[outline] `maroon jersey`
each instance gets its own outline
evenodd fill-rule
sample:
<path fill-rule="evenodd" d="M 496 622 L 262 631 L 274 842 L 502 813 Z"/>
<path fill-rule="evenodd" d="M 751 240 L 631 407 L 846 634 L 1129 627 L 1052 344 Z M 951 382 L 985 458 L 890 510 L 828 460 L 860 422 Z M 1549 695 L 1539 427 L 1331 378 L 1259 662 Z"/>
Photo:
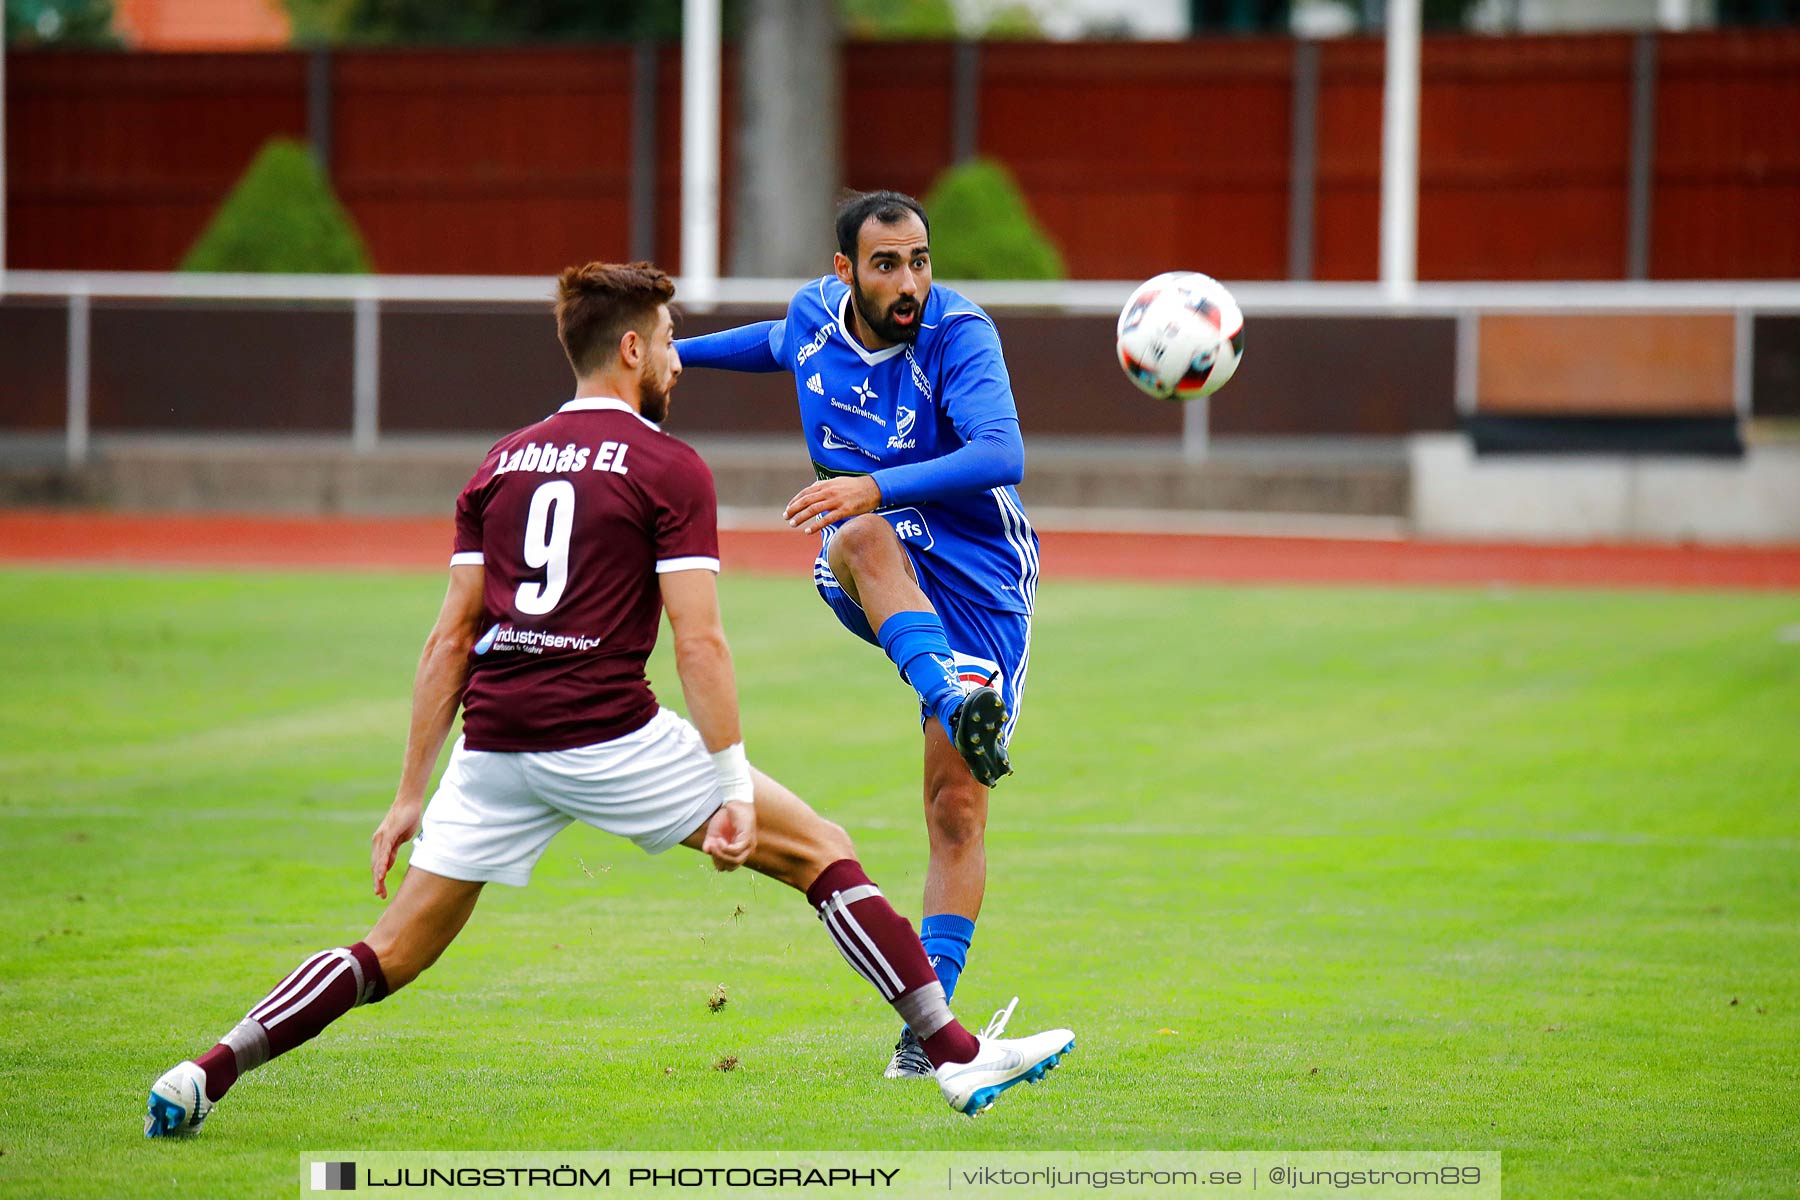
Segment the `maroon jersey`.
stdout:
<path fill-rule="evenodd" d="M 645 662 L 655 643 L 661 612 L 659 573 L 690 569 L 719 570 L 716 507 L 712 474 L 697 453 L 618 400 L 583 398 L 496 443 L 458 499 L 453 563 L 485 566 L 485 633 L 474 643 L 463 701 L 465 743 L 470 749 L 507 752 L 560 750 L 610 740 L 642 728 L 658 708 L 645 678 Z"/>

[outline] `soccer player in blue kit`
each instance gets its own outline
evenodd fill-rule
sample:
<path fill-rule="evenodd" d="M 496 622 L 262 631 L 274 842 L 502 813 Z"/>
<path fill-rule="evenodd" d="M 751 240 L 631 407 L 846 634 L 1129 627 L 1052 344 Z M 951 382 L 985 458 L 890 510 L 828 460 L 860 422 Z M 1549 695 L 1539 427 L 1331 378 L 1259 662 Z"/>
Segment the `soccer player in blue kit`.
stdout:
<path fill-rule="evenodd" d="M 924 735 L 924 802 L 930 849 L 920 936 L 947 995 L 953 993 L 967 958 L 987 879 L 984 838 L 990 787 L 1011 771 L 1007 748 L 1018 717 L 1029 660 L 1030 623 L 1038 576 L 1038 540 L 1015 491 L 1024 469 L 1020 426 L 996 327 L 979 307 L 948 288 L 933 285 L 927 214 L 917 200 L 894 191 L 851 194 L 837 210 L 834 273 L 805 284 L 792 298 L 785 318 L 678 341 L 685 365 L 794 374 L 803 428 L 818 481 L 796 494 L 785 509 L 790 526 L 823 536 L 813 575 L 820 595 L 846 629 L 884 650 L 919 697 Z M 891 1078 L 929 1077 L 932 1070 L 911 1030 L 904 1030 L 885 1073 Z"/>

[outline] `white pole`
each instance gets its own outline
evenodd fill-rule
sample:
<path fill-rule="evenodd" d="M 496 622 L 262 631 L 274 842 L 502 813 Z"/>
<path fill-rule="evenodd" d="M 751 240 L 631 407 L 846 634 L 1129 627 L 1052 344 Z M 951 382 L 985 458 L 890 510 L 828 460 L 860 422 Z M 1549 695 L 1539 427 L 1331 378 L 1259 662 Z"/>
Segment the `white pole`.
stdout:
<path fill-rule="evenodd" d="M 7 215 L 6 190 L 6 165 L 5 128 L 6 124 L 5 81 L 5 0 L 0 0 L 0 299 L 7 293 L 6 221 Z"/>
<path fill-rule="evenodd" d="M 684 0 L 683 80 L 682 85 L 682 195 L 681 259 L 682 299 L 688 307 L 703 311 L 716 299 L 719 269 L 720 56 L 720 0 Z"/>
<path fill-rule="evenodd" d="M 1748 420 L 1753 412 L 1754 378 L 1754 342 L 1755 312 L 1748 308 L 1738 308 L 1734 315 L 1733 370 L 1733 401 L 1735 411 L 1740 421 Z"/>
<path fill-rule="evenodd" d="M 1209 413 L 1209 398 L 1201 397 L 1184 402 L 1182 406 L 1182 449 L 1184 461 L 1199 462 L 1208 458 L 1210 446 Z"/>
<path fill-rule="evenodd" d="M 1692 23 L 1692 8 L 1690 0 L 1659 0 L 1658 9 L 1658 23 L 1663 30 L 1678 31 L 1688 29 Z"/>
<path fill-rule="evenodd" d="M 1396 298 L 1410 293 L 1416 281 L 1420 59 L 1420 0 L 1388 0 L 1386 14 L 1386 65 L 1384 91 L 1381 192 L 1380 275 L 1384 290 Z"/>
<path fill-rule="evenodd" d="M 70 294 L 67 313 L 66 357 L 66 462 L 71 467 L 80 467 L 87 461 L 90 443 L 90 296 L 84 288 Z"/>
<path fill-rule="evenodd" d="M 353 309 L 353 411 L 352 442 L 355 453 L 366 454 L 376 450 L 379 437 L 379 392 L 380 362 L 379 301 L 372 289 L 356 298 Z"/>

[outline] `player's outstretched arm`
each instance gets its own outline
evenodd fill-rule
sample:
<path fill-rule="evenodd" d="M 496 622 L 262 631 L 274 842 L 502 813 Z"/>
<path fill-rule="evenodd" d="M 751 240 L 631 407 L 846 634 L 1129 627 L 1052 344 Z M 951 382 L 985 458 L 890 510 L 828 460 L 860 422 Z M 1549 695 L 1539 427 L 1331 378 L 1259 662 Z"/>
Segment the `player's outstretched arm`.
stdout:
<path fill-rule="evenodd" d="M 779 357 L 786 322 L 766 321 L 719 332 L 676 340 L 676 349 L 683 366 L 711 367 L 746 372 L 767 373 L 786 369 Z"/>
<path fill-rule="evenodd" d="M 453 722 L 467 676 L 469 651 L 478 634 L 483 608 L 485 569 L 482 565 L 453 565 L 447 592 L 436 623 L 427 638 L 415 676 L 410 723 L 401 777 L 392 806 L 372 837 L 371 868 L 376 895 L 386 898 L 386 880 L 400 845 L 417 834 L 428 780 Z"/>
<path fill-rule="evenodd" d="M 882 505 L 910 504 L 984 492 L 996 487 L 1017 484 L 1023 478 L 1024 450 L 1017 417 L 997 417 L 964 432 L 965 444 L 939 458 L 882 468 L 871 475 L 880 490 Z"/>
<path fill-rule="evenodd" d="M 664 606 L 673 632 L 676 664 L 689 714 L 719 773 L 721 791 L 725 802 L 712 820 L 703 847 L 720 871 L 733 870 L 748 860 L 757 843 L 752 776 L 743 748 L 734 670 L 719 611 L 715 575 L 708 569 L 665 572 L 658 577 Z"/>

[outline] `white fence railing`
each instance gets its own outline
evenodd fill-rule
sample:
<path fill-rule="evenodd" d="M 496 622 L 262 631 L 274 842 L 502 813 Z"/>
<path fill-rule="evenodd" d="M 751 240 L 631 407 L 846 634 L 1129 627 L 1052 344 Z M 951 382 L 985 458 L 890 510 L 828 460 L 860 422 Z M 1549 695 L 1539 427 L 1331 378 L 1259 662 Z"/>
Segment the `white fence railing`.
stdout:
<path fill-rule="evenodd" d="M 1748 310 L 1800 314 L 1800 280 L 1592 282 L 1421 283 L 1398 294 L 1376 283 L 1231 282 L 1230 287 L 1246 313 L 1256 315 L 1451 315 L 1463 310 L 1649 312 Z M 553 295 L 554 279 L 534 276 L 318 275 L 41 271 L 5 271 L 0 295 L 351 301 L 364 298 L 382 302 L 548 303 Z M 1024 308 L 1079 314 L 1116 313 L 1138 281 L 946 281 L 978 303 L 995 309 Z M 721 278 L 714 286 L 717 306 L 784 305 L 803 281 L 795 279 Z"/>
<path fill-rule="evenodd" d="M 549 305 L 554 280 L 536 276 L 262 275 L 179 273 L 9 271 L 0 276 L 0 296 L 61 298 L 67 306 L 67 456 L 72 465 L 85 461 L 89 450 L 90 311 L 92 299 L 194 299 L 255 302 L 345 301 L 352 308 L 353 447 L 371 452 L 380 440 L 379 327 L 383 303 L 434 302 L 510 305 Z M 1483 313 L 1728 313 L 1734 316 L 1733 391 L 1739 413 L 1749 412 L 1755 315 L 1800 313 L 1800 280 L 1420 284 L 1397 293 L 1374 283 L 1245 282 L 1230 285 L 1247 316 L 1440 316 L 1457 320 L 1456 399 L 1460 412 L 1475 407 L 1477 317 Z M 970 282 L 955 285 L 974 301 L 994 311 L 1026 310 L 1074 315 L 1111 315 L 1121 307 L 1137 281 Z M 723 278 L 713 283 L 714 307 L 785 305 L 802 280 Z M 1208 412 L 1202 401 L 1185 405 L 1183 445 L 1192 458 L 1206 454 Z"/>

